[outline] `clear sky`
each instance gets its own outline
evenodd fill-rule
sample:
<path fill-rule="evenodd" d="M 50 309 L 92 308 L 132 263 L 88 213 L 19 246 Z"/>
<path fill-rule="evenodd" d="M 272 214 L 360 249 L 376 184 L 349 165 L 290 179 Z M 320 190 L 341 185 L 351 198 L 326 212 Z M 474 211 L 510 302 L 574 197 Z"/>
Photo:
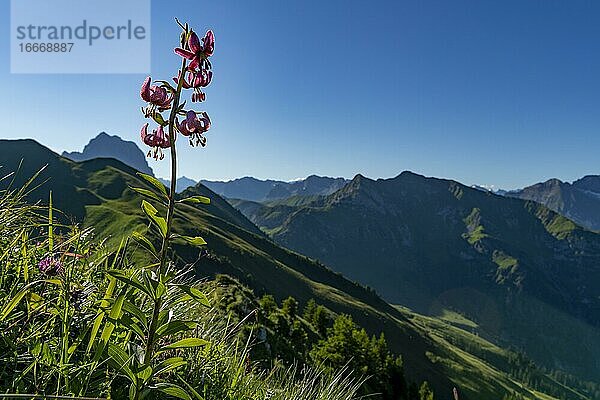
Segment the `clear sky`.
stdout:
<path fill-rule="evenodd" d="M 217 38 L 213 62 L 214 78 L 202 107 L 208 111 L 213 121 L 207 148 L 181 150 L 181 174 L 197 179 L 228 179 L 247 175 L 288 180 L 314 174 L 351 177 L 358 173 L 374 178 L 395 176 L 403 170 L 510 189 L 554 177 L 569 180 L 600 171 L 600 2 L 590 0 L 440 1 L 264 0 L 174 1 L 152 0 L 152 77 L 169 80 L 180 63 L 173 50 L 178 40 L 178 28 L 172 17 L 189 21 L 199 32 L 212 27 Z M 144 75 L 11 75 L 9 63 L 9 1 L 3 0 L 0 8 L 3 33 L 0 40 L 0 104 L 3 138 L 34 138 L 56 151 L 79 150 L 100 130 L 136 141 L 143 121 L 139 88 Z M 150 162 L 158 176 L 167 176 L 167 162 Z"/>

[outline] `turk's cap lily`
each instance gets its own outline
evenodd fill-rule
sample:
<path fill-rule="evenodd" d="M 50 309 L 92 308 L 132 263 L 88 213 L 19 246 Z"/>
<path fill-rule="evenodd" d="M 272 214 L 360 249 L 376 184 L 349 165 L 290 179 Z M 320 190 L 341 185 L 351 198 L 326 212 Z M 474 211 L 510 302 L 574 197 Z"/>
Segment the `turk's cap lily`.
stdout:
<path fill-rule="evenodd" d="M 148 132 L 148 128 L 149 124 L 146 123 L 142 126 L 140 134 L 142 142 L 152 148 L 147 155 L 148 157 L 152 156 L 156 159 L 161 159 L 165 158 L 161 150 L 171 147 L 171 142 L 168 134 L 164 131 L 164 127 L 160 125 L 156 128 L 151 131 L 153 132 Z"/>
<path fill-rule="evenodd" d="M 189 136 L 195 133 L 201 134 L 207 131 L 210 127 L 211 120 L 206 112 L 202 112 L 199 119 L 195 111 L 188 111 L 184 120 L 180 124 L 177 120 L 177 127 L 180 132 L 185 136 Z"/>
<path fill-rule="evenodd" d="M 183 79 L 182 87 L 186 89 L 195 88 L 206 87 L 211 83 L 212 79 L 212 71 L 205 70 L 195 71 L 187 70 Z M 179 83 L 179 77 L 174 77 L 173 79 L 175 83 Z"/>
<path fill-rule="evenodd" d="M 156 106 L 160 109 L 166 109 L 170 108 L 171 103 L 173 99 L 173 95 L 168 93 L 166 89 L 160 86 L 155 85 L 151 85 L 151 77 L 147 77 L 144 81 L 141 87 L 140 94 L 142 99 L 147 102 Z"/>
<path fill-rule="evenodd" d="M 192 31 L 187 42 L 188 50 L 180 47 L 174 49 L 175 53 L 191 61 L 189 67 L 189 68 L 193 70 L 197 68 L 202 64 L 203 60 L 213 55 L 214 51 L 214 33 L 209 29 L 202 40 L 202 45 L 196 33 Z"/>
<path fill-rule="evenodd" d="M 185 119 L 180 123 L 176 118 L 177 129 L 185 136 L 189 138 L 191 146 L 198 145 L 206 146 L 206 137 L 202 134 L 209 130 L 211 123 L 209 116 L 206 112 L 202 112 L 199 119 L 195 111 L 188 111 Z"/>

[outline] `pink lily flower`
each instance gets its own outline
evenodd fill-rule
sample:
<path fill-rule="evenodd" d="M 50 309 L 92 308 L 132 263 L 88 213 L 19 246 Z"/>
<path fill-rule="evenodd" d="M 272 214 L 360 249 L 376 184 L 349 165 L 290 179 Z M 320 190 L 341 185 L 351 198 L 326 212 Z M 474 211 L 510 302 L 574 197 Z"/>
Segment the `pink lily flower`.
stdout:
<path fill-rule="evenodd" d="M 185 75 L 183 80 L 182 87 L 186 89 L 194 88 L 205 87 L 209 85 L 212 79 L 212 71 L 202 70 L 195 72 L 188 70 Z M 173 79 L 176 84 L 180 80 L 175 76 Z"/>
<path fill-rule="evenodd" d="M 184 136 L 189 137 L 190 145 L 200 145 L 204 147 L 206 144 L 206 139 L 202 134 L 209 130 L 211 123 L 209 116 L 206 112 L 202 112 L 199 119 L 195 111 L 188 111 L 184 120 L 180 123 L 176 119 L 177 128 Z"/>
<path fill-rule="evenodd" d="M 170 96 L 165 88 L 159 86 L 153 85 L 151 87 L 151 77 L 147 77 L 143 83 L 141 87 L 140 94 L 142 99 L 147 102 L 157 107 L 161 111 L 163 111 L 170 108 L 173 98 L 172 93 Z"/>
<path fill-rule="evenodd" d="M 174 49 L 175 53 L 191 61 L 189 67 L 190 70 L 194 70 L 204 63 L 204 61 L 214 53 L 214 36 L 213 32 L 209 30 L 206 34 L 201 43 L 196 33 L 192 31 L 187 43 L 188 50 L 179 47 Z"/>
<path fill-rule="evenodd" d="M 212 79 L 212 71 L 202 70 L 195 72 L 188 70 L 185 74 L 182 84 L 182 88 L 188 89 L 193 88 L 194 92 L 192 95 L 192 102 L 200 102 L 205 100 L 205 93 L 199 88 L 204 87 L 209 85 Z M 175 77 L 173 79 L 175 83 L 179 82 L 179 78 Z"/>
<path fill-rule="evenodd" d="M 153 156 L 152 157 L 157 160 L 160 159 L 161 161 L 164 157 L 162 150 L 171 147 L 171 143 L 168 134 L 164 130 L 163 126 L 159 124 L 158 128 L 153 129 L 151 133 L 148 132 L 148 128 L 149 124 L 147 123 L 142 126 L 140 134 L 142 142 L 153 148 L 148 152 L 147 157 Z"/>

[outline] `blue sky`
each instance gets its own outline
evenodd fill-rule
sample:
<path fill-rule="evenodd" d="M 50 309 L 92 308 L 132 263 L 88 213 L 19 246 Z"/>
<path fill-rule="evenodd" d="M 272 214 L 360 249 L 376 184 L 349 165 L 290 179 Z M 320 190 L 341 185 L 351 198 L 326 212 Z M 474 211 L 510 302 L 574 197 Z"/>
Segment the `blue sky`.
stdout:
<path fill-rule="evenodd" d="M 180 62 L 172 50 L 179 38 L 173 16 L 189 21 L 199 32 L 212 27 L 217 39 L 213 60 L 214 80 L 201 107 L 210 113 L 213 123 L 207 149 L 183 148 L 180 152 L 182 174 L 197 179 L 227 179 L 250 175 L 262 178 L 293 179 L 313 174 L 352 177 L 358 172 L 373 178 L 395 176 L 403 170 L 510 189 L 554 177 L 569 180 L 600 172 L 600 2 L 590 1 L 519 0 L 515 1 L 365 1 L 333 0 L 177 1 L 152 0 L 152 77 L 170 79 Z M 9 63 L 9 4 L 4 0 L 0 9 L 5 32 L 0 40 L 0 103 L 3 138 L 32 137 L 56 151 L 80 149 L 101 130 L 137 141 L 141 124 L 139 89 L 144 75 L 11 75 Z M 167 176 L 167 162 L 149 162 L 159 176 Z"/>

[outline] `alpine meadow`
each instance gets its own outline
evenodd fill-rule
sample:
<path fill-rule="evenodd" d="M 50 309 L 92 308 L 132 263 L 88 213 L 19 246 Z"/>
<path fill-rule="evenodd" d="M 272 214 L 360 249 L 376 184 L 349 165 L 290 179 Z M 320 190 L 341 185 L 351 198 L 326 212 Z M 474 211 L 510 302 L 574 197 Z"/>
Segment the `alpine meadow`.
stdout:
<path fill-rule="evenodd" d="M 232 2 L 134 0 L 130 2 L 10 0 L 4 21 L 11 33 L 5 44 L 9 71 L 0 71 L 4 95 L 0 97 L 5 133 L 0 140 L 0 399 L 262 400 L 600 400 L 600 174 L 598 162 L 598 46 L 600 6 L 587 2 L 405 2 L 380 1 Z M 86 38 L 42 37 L 39 28 L 71 26 L 80 16 L 89 30 Z M 128 24 L 134 33 L 109 36 Z M 70 17 L 60 11 L 63 6 L 73 9 Z"/>

